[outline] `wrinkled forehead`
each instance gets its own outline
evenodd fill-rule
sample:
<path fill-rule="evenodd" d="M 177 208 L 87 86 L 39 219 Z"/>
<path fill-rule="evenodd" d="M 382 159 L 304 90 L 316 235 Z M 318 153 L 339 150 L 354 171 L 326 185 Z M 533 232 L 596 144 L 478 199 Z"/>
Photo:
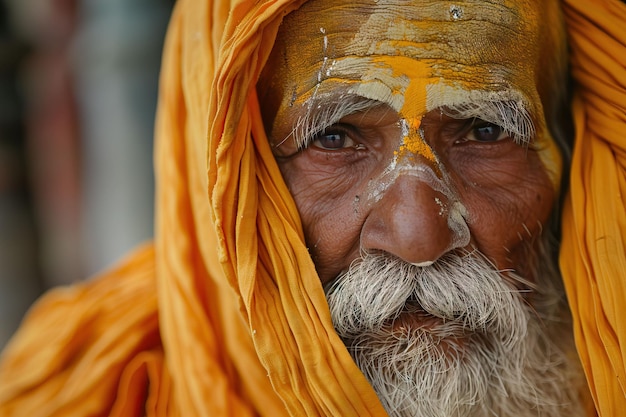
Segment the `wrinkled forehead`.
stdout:
<path fill-rule="evenodd" d="M 369 83 L 360 93 L 375 92 L 373 99 L 385 101 L 398 110 L 404 106 L 413 79 L 428 80 L 421 86 L 436 85 L 459 91 L 486 91 L 491 92 L 514 91 L 531 104 L 539 99 L 535 85 L 537 62 L 540 55 L 540 27 L 545 24 L 541 9 L 541 0 L 442 1 L 412 0 L 312 0 L 287 16 L 281 28 L 270 63 L 271 86 L 274 108 L 279 106 L 280 97 L 290 105 L 295 101 L 338 87 L 333 81 Z M 429 108 L 449 104 L 437 102 L 437 97 L 450 97 L 450 94 L 431 94 Z M 423 100 L 430 99 L 424 93 Z"/>
<path fill-rule="evenodd" d="M 403 0 L 311 0 L 287 17 L 283 28 L 288 51 L 307 61 L 318 59 L 312 44 L 325 36 L 330 42 L 324 46 L 329 56 L 391 54 L 423 59 L 427 58 L 444 59 L 463 64 L 512 63 L 521 62 L 536 50 L 538 30 L 542 22 L 537 0 L 447 1 Z"/>

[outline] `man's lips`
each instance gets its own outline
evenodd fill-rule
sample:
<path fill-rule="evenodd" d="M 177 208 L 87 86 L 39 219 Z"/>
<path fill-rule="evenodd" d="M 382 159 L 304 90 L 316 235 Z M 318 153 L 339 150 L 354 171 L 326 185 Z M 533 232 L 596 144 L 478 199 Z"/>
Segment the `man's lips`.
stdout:
<path fill-rule="evenodd" d="M 398 337 L 403 338 L 410 337 L 411 333 L 419 331 L 442 339 L 447 338 L 463 338 L 475 333 L 463 324 L 463 320 L 459 318 L 451 319 L 447 319 L 430 313 L 426 311 L 415 301 L 407 301 L 399 315 L 386 321 L 384 327 L 389 329 L 390 333 Z"/>

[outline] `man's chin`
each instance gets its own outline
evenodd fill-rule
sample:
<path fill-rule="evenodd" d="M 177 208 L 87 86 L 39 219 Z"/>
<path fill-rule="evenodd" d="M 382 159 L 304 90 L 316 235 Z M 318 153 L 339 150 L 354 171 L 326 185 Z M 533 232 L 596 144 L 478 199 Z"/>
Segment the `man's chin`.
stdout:
<path fill-rule="evenodd" d="M 375 390 L 391 417 L 423 416 L 476 416 L 497 415 L 501 417 L 514 416 L 518 417 L 543 415 L 572 417 L 579 415 L 581 408 L 578 401 L 574 382 L 580 377 L 572 368 L 563 352 L 551 346 L 545 349 L 548 337 L 539 337 L 536 331 L 512 350 L 487 334 L 468 330 L 456 323 L 444 323 L 442 319 L 432 317 L 424 321 L 408 314 L 400 317 L 390 326 L 383 327 L 375 334 L 365 335 L 349 342 L 349 351 Z M 415 321 L 421 323 L 415 328 Z"/>
<path fill-rule="evenodd" d="M 487 353 L 483 338 L 473 332 L 469 332 L 456 325 L 451 329 L 446 329 L 442 319 L 430 316 L 425 319 L 411 314 L 403 314 L 389 326 L 384 327 L 374 334 L 364 335 L 350 342 L 349 350 L 355 361 L 368 379 L 391 416 L 397 417 L 412 416 L 439 416 L 470 415 L 470 411 L 486 401 L 491 385 L 490 379 L 497 370 L 497 361 L 486 361 L 484 356 L 497 356 Z"/>

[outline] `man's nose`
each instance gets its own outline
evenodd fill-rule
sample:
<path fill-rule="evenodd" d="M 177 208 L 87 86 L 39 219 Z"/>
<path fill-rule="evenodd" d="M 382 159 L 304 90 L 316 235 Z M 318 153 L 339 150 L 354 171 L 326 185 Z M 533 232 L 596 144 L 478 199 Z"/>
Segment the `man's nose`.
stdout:
<path fill-rule="evenodd" d="M 424 266 L 434 262 L 447 252 L 457 247 L 464 246 L 469 243 L 469 231 L 459 213 L 454 212 L 459 207 L 451 202 L 449 197 L 435 189 L 424 179 L 410 175 L 400 175 L 373 206 L 363 226 L 361 233 L 361 248 L 366 251 L 384 251 L 413 264 Z"/>

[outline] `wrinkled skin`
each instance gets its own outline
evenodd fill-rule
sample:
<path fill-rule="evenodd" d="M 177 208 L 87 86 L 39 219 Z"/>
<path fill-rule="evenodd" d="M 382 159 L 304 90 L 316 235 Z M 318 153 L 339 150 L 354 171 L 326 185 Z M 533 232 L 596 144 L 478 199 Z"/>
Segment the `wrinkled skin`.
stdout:
<path fill-rule="evenodd" d="M 549 217 L 558 193 L 561 170 L 560 156 L 546 125 L 554 92 L 545 89 L 550 74 L 539 71 L 544 55 L 554 56 L 553 45 L 542 29 L 553 14 L 551 6 L 525 1 L 496 4 L 470 3 L 460 8 L 449 2 L 399 1 L 357 2 L 318 0 L 309 2 L 284 20 L 273 53 L 259 84 L 264 120 L 281 170 L 299 210 L 307 242 L 322 282 L 329 283 L 365 251 L 384 251 L 413 264 L 428 265 L 449 251 L 480 251 L 500 270 L 510 269 L 532 281 L 536 280 L 526 262 Z M 460 118 L 449 109 L 465 99 L 464 92 L 477 92 L 521 100 L 534 124 L 533 134 L 526 143 L 480 114 Z M 304 117 L 348 96 L 368 101 L 356 111 L 343 113 L 328 126 L 310 126 L 305 136 L 289 135 Z M 459 235 L 448 219 L 453 215 L 461 216 L 469 231 L 469 240 Z M 435 173 L 437 180 L 411 174 L 418 171 Z M 433 94 L 432 86 L 449 86 L 443 93 Z M 407 134 L 406 122 L 416 124 Z M 406 147 L 408 140 L 420 146 Z M 375 190 L 384 181 L 382 192 Z"/>

